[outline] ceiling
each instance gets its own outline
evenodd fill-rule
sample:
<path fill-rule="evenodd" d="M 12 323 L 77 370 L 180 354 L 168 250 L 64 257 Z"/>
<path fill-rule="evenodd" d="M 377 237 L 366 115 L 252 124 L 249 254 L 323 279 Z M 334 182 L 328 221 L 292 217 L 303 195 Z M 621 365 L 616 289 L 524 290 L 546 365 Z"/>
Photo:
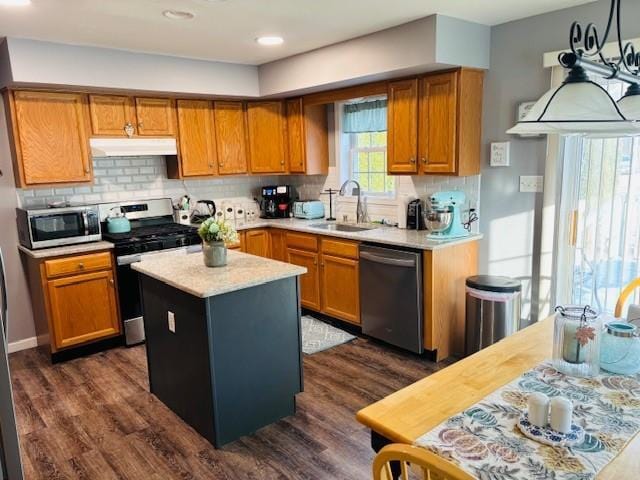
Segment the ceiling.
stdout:
<path fill-rule="evenodd" d="M 586 3 L 594 0 L 494 0 L 488 1 L 468 0 L 107 0 L 32 0 L 32 5 L 24 7 L 0 7 L 0 36 L 10 36 L 82 45 L 89 45 L 194 58 L 250 64 L 260 64 L 377 31 L 436 13 L 490 25 Z M 275 47 L 263 47 L 255 44 L 255 37 L 274 34 L 284 36 L 285 44 Z M 169 20 L 161 14 L 166 9 L 190 11 L 196 15 L 193 20 Z"/>

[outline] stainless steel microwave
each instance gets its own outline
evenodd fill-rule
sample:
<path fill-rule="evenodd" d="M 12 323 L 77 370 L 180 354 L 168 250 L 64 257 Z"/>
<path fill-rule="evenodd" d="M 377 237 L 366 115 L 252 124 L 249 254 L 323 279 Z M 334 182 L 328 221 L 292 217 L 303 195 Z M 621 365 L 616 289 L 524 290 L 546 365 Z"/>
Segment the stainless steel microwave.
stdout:
<path fill-rule="evenodd" d="M 31 210 L 16 208 L 18 232 L 20 243 L 27 248 L 34 249 L 67 245 L 96 241 L 101 239 L 101 230 L 98 207 L 94 206 L 77 206 Z"/>

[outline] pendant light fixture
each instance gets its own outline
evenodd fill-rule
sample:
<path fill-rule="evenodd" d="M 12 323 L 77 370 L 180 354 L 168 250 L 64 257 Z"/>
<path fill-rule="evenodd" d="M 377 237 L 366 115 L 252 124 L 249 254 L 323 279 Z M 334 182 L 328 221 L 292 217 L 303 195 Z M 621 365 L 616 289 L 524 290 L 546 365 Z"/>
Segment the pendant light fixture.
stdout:
<path fill-rule="evenodd" d="M 561 85 L 550 90 L 538 100 L 523 119 L 506 133 L 511 134 L 549 134 L 607 136 L 616 136 L 640 134 L 640 58 L 631 42 L 623 45 L 621 37 L 620 21 L 621 17 L 620 6 L 621 0 L 612 0 L 608 21 L 602 42 L 594 24 L 590 23 L 583 29 L 577 21 L 572 24 L 570 34 L 570 52 L 564 52 L 559 55 L 559 63 L 570 71 Z M 629 84 L 626 94 L 616 103 L 604 88 L 589 77 L 590 74 L 608 79 L 619 79 Z M 604 57 L 603 50 L 612 29 L 615 17 L 618 38 L 617 42 L 620 52 L 616 59 L 608 59 Z"/>

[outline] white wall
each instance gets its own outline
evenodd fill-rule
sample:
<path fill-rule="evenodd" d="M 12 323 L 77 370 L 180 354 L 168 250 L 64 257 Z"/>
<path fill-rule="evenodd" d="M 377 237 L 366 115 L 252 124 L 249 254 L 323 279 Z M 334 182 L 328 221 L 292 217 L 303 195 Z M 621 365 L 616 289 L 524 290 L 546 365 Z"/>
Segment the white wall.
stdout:
<path fill-rule="evenodd" d="M 487 68 L 489 63 L 490 28 L 485 26 L 437 15 L 428 17 L 382 31 L 262 65 L 259 69 L 261 95 L 278 95 L 294 92 L 305 92 L 395 77 L 445 68 L 452 65 L 482 68 Z"/>
<path fill-rule="evenodd" d="M 8 321 L 8 341 L 12 342 L 36 336 L 28 288 L 17 247 L 19 243 L 16 225 L 15 210 L 17 206 L 11 157 L 4 110 L 4 106 L 0 101 L 0 223 L 3 227 L 0 231 L 0 244 L 6 265 L 6 275 L 9 304 Z"/>
<path fill-rule="evenodd" d="M 6 42 L 10 58 L 13 83 L 73 86 L 147 91 L 188 94 L 251 97 L 259 96 L 258 70 L 256 66 L 196 60 L 167 56 L 138 53 L 104 48 L 68 45 L 17 38 L 7 38 Z"/>

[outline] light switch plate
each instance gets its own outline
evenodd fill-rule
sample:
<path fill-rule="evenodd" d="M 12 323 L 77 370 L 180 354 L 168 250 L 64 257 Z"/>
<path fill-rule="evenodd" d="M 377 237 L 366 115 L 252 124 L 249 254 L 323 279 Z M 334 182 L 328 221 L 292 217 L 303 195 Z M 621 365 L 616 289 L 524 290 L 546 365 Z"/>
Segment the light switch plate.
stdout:
<path fill-rule="evenodd" d="M 510 142 L 492 142 L 491 145 L 490 166 L 495 167 L 504 167 L 510 165 Z"/>
<path fill-rule="evenodd" d="M 168 328 L 170 332 L 175 333 L 176 331 L 175 319 L 175 315 L 172 311 L 168 311 Z"/>
<path fill-rule="evenodd" d="M 544 180 L 544 176 L 520 176 L 520 192 L 527 193 L 538 193 L 543 192 Z"/>

